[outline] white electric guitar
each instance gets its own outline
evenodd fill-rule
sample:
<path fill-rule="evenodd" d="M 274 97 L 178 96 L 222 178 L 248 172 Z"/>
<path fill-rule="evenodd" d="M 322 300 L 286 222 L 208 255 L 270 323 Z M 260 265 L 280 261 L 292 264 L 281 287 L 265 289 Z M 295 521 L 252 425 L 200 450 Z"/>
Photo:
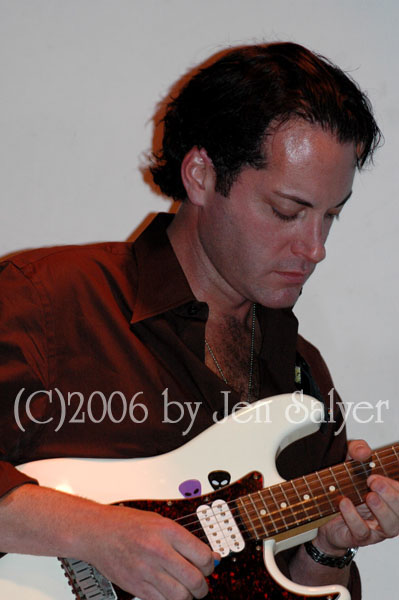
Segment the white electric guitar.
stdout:
<path fill-rule="evenodd" d="M 222 560 L 208 580 L 210 592 L 207 598 L 214 600 L 256 598 L 281 598 L 281 588 L 296 596 L 350 600 L 349 591 L 338 585 L 315 587 L 298 585 L 286 578 L 279 570 L 275 561 L 275 553 L 313 538 L 319 526 L 338 512 L 338 503 L 342 495 L 350 497 L 355 504 L 361 504 L 368 490 L 366 480 L 371 471 L 399 479 L 399 443 L 376 451 L 368 463 L 348 462 L 287 482 L 281 479 L 276 470 L 274 459 L 283 448 L 294 441 L 317 430 L 324 417 L 322 403 L 303 395 L 300 404 L 290 393 L 256 402 L 221 421 L 178 449 L 160 456 L 141 459 L 52 459 L 25 464 L 19 469 L 36 478 L 43 485 L 89 498 L 104 503 L 117 503 L 142 509 L 153 510 L 174 519 L 207 542 L 222 555 Z M 93 567 L 77 559 L 61 559 L 9 554 L 0 559 L 0 598 L 10 600 L 131 600 L 132 596 L 107 580 Z"/>

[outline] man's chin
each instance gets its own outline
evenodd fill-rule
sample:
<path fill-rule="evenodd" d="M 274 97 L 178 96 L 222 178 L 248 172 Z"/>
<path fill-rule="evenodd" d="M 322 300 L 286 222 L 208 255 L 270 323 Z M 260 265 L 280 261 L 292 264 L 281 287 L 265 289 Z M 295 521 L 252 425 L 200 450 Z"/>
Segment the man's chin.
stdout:
<path fill-rule="evenodd" d="M 293 288 L 281 290 L 273 294 L 267 294 L 262 303 L 265 306 L 269 308 L 276 309 L 292 308 L 296 303 L 298 299 L 302 292 L 302 286 L 298 288 Z"/>

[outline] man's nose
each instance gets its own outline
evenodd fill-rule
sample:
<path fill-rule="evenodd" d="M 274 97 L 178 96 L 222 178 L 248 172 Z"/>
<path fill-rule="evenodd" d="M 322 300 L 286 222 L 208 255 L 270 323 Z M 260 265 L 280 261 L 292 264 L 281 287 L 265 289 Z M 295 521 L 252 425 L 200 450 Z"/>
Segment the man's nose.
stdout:
<path fill-rule="evenodd" d="M 312 226 L 305 229 L 301 232 L 299 236 L 294 239 L 292 246 L 292 252 L 296 255 L 301 257 L 314 264 L 321 262 L 326 256 L 325 244 L 326 236 L 323 230 L 323 226 L 319 224 L 313 224 Z"/>

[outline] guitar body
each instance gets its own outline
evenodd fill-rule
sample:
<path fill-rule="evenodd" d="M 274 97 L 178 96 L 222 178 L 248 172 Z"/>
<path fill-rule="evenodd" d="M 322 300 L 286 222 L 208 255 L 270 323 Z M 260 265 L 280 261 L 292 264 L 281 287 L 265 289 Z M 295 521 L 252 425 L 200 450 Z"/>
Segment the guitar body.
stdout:
<path fill-rule="evenodd" d="M 216 424 L 176 450 L 159 456 L 140 459 L 54 459 L 34 462 L 21 466 L 20 470 L 38 479 L 41 485 L 82 496 L 104 503 L 120 503 L 137 508 L 156 511 L 174 520 L 196 512 L 198 506 L 222 499 L 231 502 L 242 496 L 283 481 L 275 469 L 275 458 L 284 447 L 296 440 L 317 430 L 323 417 L 322 405 L 311 397 L 302 396 L 301 409 L 293 407 L 292 394 L 286 394 L 259 401 Z M 283 576 L 277 567 L 274 556 L 279 551 L 313 538 L 316 529 L 294 532 L 284 539 L 246 540 L 244 549 L 226 556 L 209 579 L 209 600 L 268 599 L 316 597 L 345 600 L 351 600 L 348 591 L 341 586 L 330 585 L 317 588 L 295 584 Z M 81 592 L 79 586 L 73 591 L 58 560 L 53 558 L 9 554 L 0 559 L 0 594 L 2 598 L 38 600 L 108 599 L 131 600 L 132 596 L 114 586 L 111 592 L 105 587 Z M 64 566 L 71 569 L 71 559 Z"/>

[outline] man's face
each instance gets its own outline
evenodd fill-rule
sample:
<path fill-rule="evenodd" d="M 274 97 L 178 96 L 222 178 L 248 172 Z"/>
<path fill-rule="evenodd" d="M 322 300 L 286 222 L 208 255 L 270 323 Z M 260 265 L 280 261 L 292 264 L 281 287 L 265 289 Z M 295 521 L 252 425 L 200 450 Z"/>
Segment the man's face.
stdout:
<path fill-rule="evenodd" d="M 254 301 L 273 308 L 280 308 L 294 305 L 302 287 L 320 261 L 325 258 L 325 243 L 333 221 L 350 195 L 355 171 L 355 147 L 353 143 L 342 144 L 330 133 L 303 120 L 291 120 L 267 137 L 265 148 L 267 167 L 263 169 L 244 168 L 233 185 L 227 198 L 213 190 L 208 196 L 198 216 L 198 228 L 201 245 L 214 270 L 214 281 L 223 293 L 233 298 Z"/>

